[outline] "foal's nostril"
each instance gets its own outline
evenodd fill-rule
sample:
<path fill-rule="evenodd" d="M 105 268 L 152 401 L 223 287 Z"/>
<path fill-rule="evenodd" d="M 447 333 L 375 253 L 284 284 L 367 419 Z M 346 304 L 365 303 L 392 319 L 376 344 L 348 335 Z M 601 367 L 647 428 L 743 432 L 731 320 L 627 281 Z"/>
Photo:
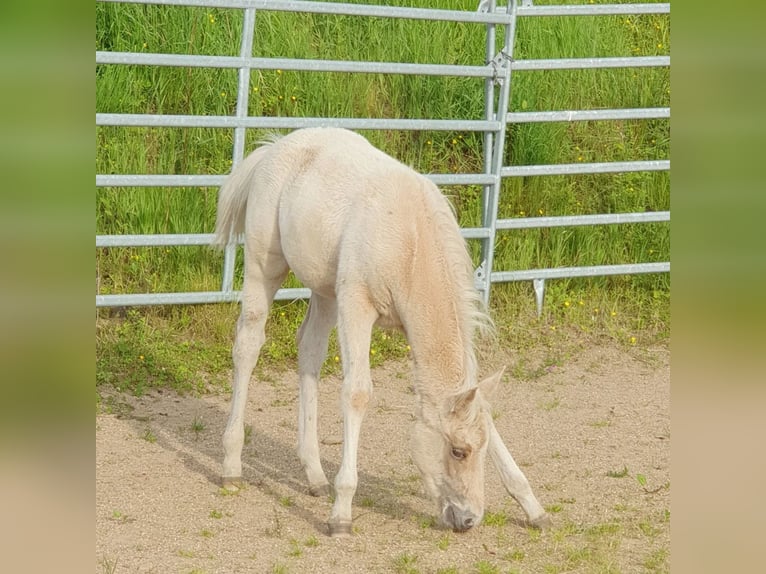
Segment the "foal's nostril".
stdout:
<path fill-rule="evenodd" d="M 474 519 L 470 517 L 467 517 L 463 522 L 463 530 L 467 530 L 473 527 L 474 525 Z"/>

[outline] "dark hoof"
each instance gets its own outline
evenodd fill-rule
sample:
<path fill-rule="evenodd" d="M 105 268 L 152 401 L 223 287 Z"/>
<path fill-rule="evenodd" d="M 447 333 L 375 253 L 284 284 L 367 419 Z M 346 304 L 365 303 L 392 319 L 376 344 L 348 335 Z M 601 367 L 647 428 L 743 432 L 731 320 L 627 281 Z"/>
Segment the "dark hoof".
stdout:
<path fill-rule="evenodd" d="M 547 530 L 553 526 L 553 522 L 549 514 L 546 513 L 533 520 L 530 520 L 527 522 L 528 526 L 538 529 L 543 530 Z"/>
<path fill-rule="evenodd" d="M 352 522 L 331 522 L 328 524 L 329 528 L 329 533 L 331 537 L 336 538 L 344 538 L 352 536 Z"/>
<path fill-rule="evenodd" d="M 311 496 L 318 497 L 322 497 L 329 496 L 331 492 L 330 484 L 323 484 L 325 485 L 311 486 L 309 488 L 309 492 Z"/>
<path fill-rule="evenodd" d="M 241 489 L 243 483 L 241 477 L 222 477 L 222 487 L 227 490 L 232 491 L 237 491 Z"/>

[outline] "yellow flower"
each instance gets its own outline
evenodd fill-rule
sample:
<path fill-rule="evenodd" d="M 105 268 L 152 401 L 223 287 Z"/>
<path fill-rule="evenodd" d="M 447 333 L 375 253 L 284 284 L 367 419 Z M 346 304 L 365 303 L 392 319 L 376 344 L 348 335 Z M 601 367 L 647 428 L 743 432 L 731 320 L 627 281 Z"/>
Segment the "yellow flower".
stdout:
<path fill-rule="evenodd" d="M 543 215 L 544 214 L 544 210 L 542 208 L 538 209 L 538 211 L 539 215 Z"/>
<path fill-rule="evenodd" d="M 143 361 L 144 359 L 144 355 L 139 355 L 139 360 Z"/>
<path fill-rule="evenodd" d="M 371 355 L 375 355 L 376 354 L 376 350 L 375 349 L 371 349 L 370 352 Z"/>
<path fill-rule="evenodd" d="M 617 313 L 615 312 L 617 311 L 611 311 L 610 315 L 611 317 L 615 317 Z"/>
<path fill-rule="evenodd" d="M 340 359 L 338 355 L 335 355 L 334 358 L 334 360 L 336 363 L 340 361 Z"/>
<path fill-rule="evenodd" d="M 407 344 L 406 349 L 408 352 L 412 350 L 411 349 L 410 345 L 408 345 Z"/>
<path fill-rule="evenodd" d="M 519 211 L 519 214 L 520 216 L 524 216 L 525 215 L 525 211 L 521 210 L 523 211 Z"/>
<path fill-rule="evenodd" d="M 431 141 L 430 139 L 426 141 L 427 146 L 428 145 L 432 145 L 432 139 Z"/>
<path fill-rule="evenodd" d="M 556 329 L 556 327 L 554 326 L 550 326 L 550 330 L 553 331 L 557 330 Z"/>
<path fill-rule="evenodd" d="M 570 301 L 565 301 L 564 304 L 564 306 L 568 308 L 570 305 Z"/>
<path fill-rule="evenodd" d="M 636 344 L 636 338 L 635 336 L 631 336 L 630 339 L 630 343 L 634 345 Z"/>
<path fill-rule="evenodd" d="M 277 69 L 276 72 L 279 76 L 280 75 L 282 74 L 282 70 L 281 69 Z"/>
<path fill-rule="evenodd" d="M 578 305 L 583 306 L 584 306 L 584 301 L 580 300 L 578 301 Z"/>

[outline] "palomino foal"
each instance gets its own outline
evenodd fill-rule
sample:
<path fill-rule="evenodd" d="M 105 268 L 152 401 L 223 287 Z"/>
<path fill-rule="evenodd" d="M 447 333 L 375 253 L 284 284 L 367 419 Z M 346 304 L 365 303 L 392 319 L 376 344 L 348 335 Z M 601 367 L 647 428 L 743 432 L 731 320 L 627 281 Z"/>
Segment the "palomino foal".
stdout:
<path fill-rule="evenodd" d="M 224 437 L 223 483 L 233 489 L 241 478 L 241 456 L 244 434 L 244 415 L 249 381 L 265 337 L 263 328 L 274 296 L 290 269 L 312 292 L 306 316 L 297 334 L 299 357 L 299 419 L 298 452 L 313 495 L 328 493 L 330 487 L 320 462 L 317 432 L 317 384 L 331 329 L 336 323 L 343 367 L 342 406 L 344 427 L 342 461 L 335 482 L 335 499 L 329 522 L 330 535 L 342 536 L 351 534 L 352 499 L 357 487 L 357 451 L 361 425 L 372 391 L 369 360 L 371 330 L 375 324 L 403 329 L 412 350 L 414 385 L 417 397 L 412 453 L 442 524 L 462 532 L 479 523 L 484 513 L 484 462 L 488 451 L 509 493 L 520 503 L 532 525 L 544 527 L 549 519 L 495 428 L 485 399 L 499 382 L 502 371 L 479 383 L 473 344 L 474 330 L 488 324 L 473 284 L 472 264 L 449 204 L 434 183 L 370 145 L 362 136 L 340 128 L 301 129 L 256 149 L 230 174 L 220 191 L 215 240 L 221 246 L 244 234 L 245 266 L 241 305 L 233 353 L 233 398 Z"/>

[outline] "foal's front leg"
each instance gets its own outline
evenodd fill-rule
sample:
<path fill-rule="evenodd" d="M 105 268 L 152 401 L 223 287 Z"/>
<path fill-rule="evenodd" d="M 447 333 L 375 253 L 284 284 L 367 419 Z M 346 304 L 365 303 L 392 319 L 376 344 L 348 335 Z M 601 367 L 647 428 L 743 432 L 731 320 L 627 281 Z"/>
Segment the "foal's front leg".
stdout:
<path fill-rule="evenodd" d="M 489 421 L 490 431 L 488 450 L 491 458 L 501 477 L 502 482 L 510 495 L 521 505 L 527 516 L 529 525 L 538 528 L 545 528 L 551 526 L 551 520 L 549 516 L 536 498 L 527 479 L 514 460 L 498 432 L 491 417 L 487 417 Z"/>
<path fill-rule="evenodd" d="M 344 430 L 343 452 L 341 466 L 335 481 L 335 500 L 329 522 L 329 531 L 331 536 L 336 537 L 350 536 L 352 532 L 352 500 L 356 490 L 358 481 L 357 468 L 357 455 L 361 424 L 372 393 L 372 383 L 370 373 L 369 354 L 371 338 L 371 331 L 378 314 L 365 298 L 347 299 L 339 309 L 338 318 L 338 332 L 343 362 L 344 377 L 341 402 L 343 412 Z"/>

